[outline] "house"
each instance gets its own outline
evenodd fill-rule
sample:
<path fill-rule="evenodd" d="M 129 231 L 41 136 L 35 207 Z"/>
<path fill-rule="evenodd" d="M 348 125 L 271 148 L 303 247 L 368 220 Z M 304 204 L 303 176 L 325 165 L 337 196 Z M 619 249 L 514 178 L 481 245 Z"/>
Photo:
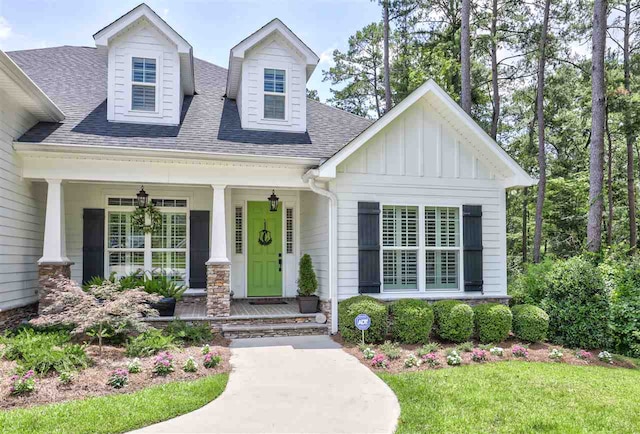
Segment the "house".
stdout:
<path fill-rule="evenodd" d="M 2 106 L 3 202 L 0 224 L 1 271 L 0 308 L 5 309 L 28 305 L 52 289 L 52 277 L 63 275 L 83 282 L 95 276 L 124 275 L 139 269 L 164 269 L 189 287 L 187 295 L 200 303 L 206 319 L 244 318 L 243 327 L 259 327 L 234 310 L 234 305 L 248 307 L 247 298 L 264 302 L 295 297 L 298 261 L 303 253 L 311 255 L 318 277 L 322 312 L 329 318 L 329 330 L 337 331 L 337 302 L 363 292 L 386 301 L 401 298 L 492 300 L 507 298 L 505 189 L 535 183 L 434 81 L 428 81 L 375 123 L 306 98 L 306 84 L 320 58 L 279 19 L 272 20 L 231 48 L 226 69 L 196 58 L 191 45 L 144 3 L 95 33 L 95 48 L 69 46 L 10 52 L 2 65 Z M 155 225 L 153 233 L 145 232 L 136 218 L 137 195 L 144 190 L 158 214 L 142 216 Z"/>

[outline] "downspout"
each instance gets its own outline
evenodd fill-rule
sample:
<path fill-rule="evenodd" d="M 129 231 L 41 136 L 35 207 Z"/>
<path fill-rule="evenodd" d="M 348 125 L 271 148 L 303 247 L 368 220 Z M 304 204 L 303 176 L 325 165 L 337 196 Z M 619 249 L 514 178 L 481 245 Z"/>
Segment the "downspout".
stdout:
<path fill-rule="evenodd" d="M 306 181 L 310 189 L 315 193 L 328 198 L 330 203 L 328 219 L 329 227 L 329 268 L 328 272 L 329 276 L 329 291 L 331 307 L 331 333 L 334 334 L 338 332 L 338 322 L 337 309 L 338 305 L 337 282 L 337 243 L 338 239 L 337 226 L 338 217 L 337 196 L 332 192 L 327 189 L 322 188 L 317 185 L 315 179 L 318 175 L 318 171 L 314 169 L 307 172 L 302 178 Z"/>

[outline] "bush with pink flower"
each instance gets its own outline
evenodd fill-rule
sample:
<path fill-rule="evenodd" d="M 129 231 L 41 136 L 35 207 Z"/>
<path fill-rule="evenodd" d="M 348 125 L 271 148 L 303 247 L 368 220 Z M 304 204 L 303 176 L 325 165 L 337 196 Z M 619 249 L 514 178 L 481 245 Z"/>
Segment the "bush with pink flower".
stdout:
<path fill-rule="evenodd" d="M 124 387 L 128 384 L 129 378 L 129 374 L 128 370 L 120 368 L 112 371 L 108 379 L 107 384 L 115 389 L 119 389 Z"/>
<path fill-rule="evenodd" d="M 528 356 L 528 349 L 525 347 L 521 345 L 514 345 L 511 350 L 513 356 L 516 357 L 523 358 L 527 358 Z"/>
<path fill-rule="evenodd" d="M 371 365 L 372 367 L 381 368 L 387 368 L 388 366 L 388 362 L 386 358 L 383 354 L 379 354 L 374 356 L 371 360 Z"/>
<path fill-rule="evenodd" d="M 579 359 L 584 360 L 588 360 L 592 359 L 592 355 L 590 352 L 581 349 L 576 352 L 576 357 Z"/>
<path fill-rule="evenodd" d="M 437 354 L 435 353 L 427 353 L 422 356 L 422 362 L 430 367 L 435 367 L 440 365 Z"/>
<path fill-rule="evenodd" d="M 23 376 L 17 375 L 13 375 L 10 379 L 11 383 L 10 390 L 10 395 L 16 395 L 29 394 L 35 390 L 35 374 L 33 370 L 29 370 Z"/>
<path fill-rule="evenodd" d="M 159 354 L 155 357 L 152 371 L 155 375 L 164 376 L 169 374 L 174 371 L 173 361 L 173 357 L 167 352 Z"/>
<path fill-rule="evenodd" d="M 473 349 L 472 354 L 471 356 L 473 361 L 478 362 L 483 362 L 487 360 L 488 355 L 487 351 L 482 349 L 476 348 L 477 349 Z"/>
<path fill-rule="evenodd" d="M 213 353 L 209 353 L 205 354 L 203 364 L 204 367 L 208 369 L 214 368 L 219 365 L 222 359 L 220 355 Z"/>

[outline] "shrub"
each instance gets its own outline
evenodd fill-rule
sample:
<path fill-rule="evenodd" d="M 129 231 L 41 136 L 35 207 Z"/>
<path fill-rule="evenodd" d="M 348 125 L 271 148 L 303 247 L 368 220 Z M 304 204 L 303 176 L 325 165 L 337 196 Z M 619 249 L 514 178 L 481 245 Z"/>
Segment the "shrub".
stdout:
<path fill-rule="evenodd" d="M 490 354 L 495 356 L 502 357 L 504 353 L 504 352 L 503 348 L 499 347 L 493 347 L 489 349 L 490 353 Z"/>
<path fill-rule="evenodd" d="M 487 360 L 487 355 L 488 357 L 487 351 L 482 349 L 474 349 L 472 352 L 472 360 L 476 362 L 483 362 Z"/>
<path fill-rule="evenodd" d="M 390 311 L 392 318 L 392 335 L 394 339 L 400 342 L 409 344 L 422 343 L 428 342 L 434 319 L 433 311 L 430 305 L 422 300 L 412 299 L 402 299 L 393 303 L 390 307 Z"/>
<path fill-rule="evenodd" d="M 318 287 L 318 282 L 313 266 L 311 256 L 307 254 L 304 254 L 299 261 L 299 276 L 297 281 L 298 289 L 298 294 L 301 296 L 309 296 L 314 295 Z"/>
<path fill-rule="evenodd" d="M 221 356 L 213 353 L 207 353 L 204 357 L 203 366 L 208 369 L 214 368 L 219 365 L 222 359 Z"/>
<path fill-rule="evenodd" d="M 468 305 L 456 300 L 442 300 L 433 304 L 434 316 L 438 335 L 440 338 L 454 342 L 464 342 L 471 338 L 473 331 L 473 309 Z"/>
<path fill-rule="evenodd" d="M 174 371 L 173 361 L 173 357 L 167 352 L 155 356 L 154 363 L 152 371 L 155 375 L 164 376 L 169 374 Z"/>
<path fill-rule="evenodd" d="M 550 259 L 546 259 L 537 264 L 533 263 L 527 264 L 524 270 L 515 276 L 508 288 L 508 292 L 511 297 L 510 305 L 527 304 L 539 305 L 545 296 L 547 288 L 549 284 L 549 277 L 553 267 L 554 261 Z"/>
<path fill-rule="evenodd" d="M 344 341 L 356 343 L 361 341 L 362 337 L 362 332 L 355 327 L 354 321 L 357 315 L 362 314 L 367 314 L 371 319 L 371 326 L 364 334 L 366 342 L 382 342 L 385 338 L 387 334 L 388 311 L 386 306 L 379 301 L 371 297 L 362 295 L 350 298 L 339 303 L 338 311 L 339 329 Z"/>
<path fill-rule="evenodd" d="M 459 354 L 456 350 L 452 350 L 447 356 L 447 364 L 451 366 L 458 366 L 462 363 L 462 359 Z"/>
<path fill-rule="evenodd" d="M 377 355 L 372 358 L 371 362 L 371 366 L 379 368 L 387 368 L 388 366 L 388 362 L 384 355 L 380 354 Z"/>
<path fill-rule="evenodd" d="M 10 379 L 11 383 L 10 390 L 10 395 L 19 395 L 28 394 L 34 391 L 36 386 L 35 381 L 35 374 L 33 370 L 28 370 L 25 374 L 21 376 L 17 375 L 13 375 Z"/>
<path fill-rule="evenodd" d="M 72 372 L 64 371 L 59 374 L 59 382 L 63 385 L 68 385 L 72 383 L 74 379 L 74 375 Z"/>
<path fill-rule="evenodd" d="M 468 353 L 473 351 L 474 347 L 474 346 L 473 342 L 464 342 L 456 346 L 456 350 L 461 353 L 463 352 L 467 352 Z"/>
<path fill-rule="evenodd" d="M 517 305 L 512 307 L 513 321 L 513 331 L 515 336 L 519 339 L 529 342 L 540 342 L 545 340 L 547 336 L 549 325 L 549 317 L 545 311 L 533 305 Z"/>
<path fill-rule="evenodd" d="M 398 359 L 401 357 L 402 351 L 398 344 L 394 342 L 389 341 L 385 341 L 379 348 L 382 353 L 392 360 Z"/>
<path fill-rule="evenodd" d="M 190 373 L 198 371 L 197 370 L 197 364 L 194 358 L 193 357 L 189 357 L 185 362 L 183 366 L 183 371 L 186 372 Z"/>
<path fill-rule="evenodd" d="M 581 349 L 577 351 L 576 352 L 575 354 L 577 358 L 583 360 L 589 360 L 593 357 L 591 353 L 585 350 Z"/>
<path fill-rule="evenodd" d="M 427 343 L 417 350 L 417 352 L 418 356 L 423 357 L 424 355 L 437 352 L 440 347 L 440 344 L 436 343 Z"/>
<path fill-rule="evenodd" d="M 362 350 L 363 356 L 366 360 L 368 360 L 373 359 L 373 358 L 375 355 L 375 353 L 371 348 L 367 347 Z"/>
<path fill-rule="evenodd" d="M 418 366 L 418 360 L 416 356 L 412 354 L 410 354 L 404 361 L 404 366 L 405 368 L 409 368 Z"/>
<path fill-rule="evenodd" d="M 549 354 L 549 358 L 555 361 L 560 361 L 563 357 L 563 352 L 558 349 L 555 348 L 551 350 Z"/>
<path fill-rule="evenodd" d="M 640 259 L 634 257 L 631 261 L 620 260 L 613 263 L 607 281 L 612 290 L 611 299 L 611 313 L 610 326 L 612 334 L 612 348 L 618 353 L 633 357 L 640 358 Z"/>
<path fill-rule="evenodd" d="M 478 305 L 474 309 L 474 319 L 475 333 L 481 343 L 496 343 L 501 342 L 508 338 L 510 332 L 512 327 L 512 314 L 509 308 L 504 305 L 496 303 L 486 303 Z"/>
<path fill-rule="evenodd" d="M 128 384 L 129 378 L 129 372 L 125 369 L 117 369 L 112 371 L 107 381 L 107 385 L 108 385 L 115 389 L 119 389 L 124 387 Z"/>
<path fill-rule="evenodd" d="M 528 356 L 528 350 L 526 347 L 519 345 L 514 345 L 511 350 L 513 356 L 516 357 L 523 358 L 527 358 Z"/>
<path fill-rule="evenodd" d="M 549 337 L 555 343 L 570 347 L 602 348 L 607 346 L 608 340 L 609 298 L 601 275 L 597 267 L 583 257 L 575 257 L 555 264 L 549 279 L 550 283 L 547 291 L 547 295 L 543 301 L 543 307 L 549 315 Z"/>
<path fill-rule="evenodd" d="M 126 355 L 129 357 L 146 357 L 154 355 L 160 352 L 174 347 L 174 338 L 171 336 L 165 336 L 159 329 L 150 329 L 128 341 L 126 348 Z"/>
<path fill-rule="evenodd" d="M 422 362 L 426 364 L 431 367 L 435 367 L 440 365 L 440 361 L 439 363 L 436 353 L 429 353 L 422 356 Z"/>
<path fill-rule="evenodd" d="M 598 356 L 599 360 L 606 363 L 611 364 L 613 363 L 613 355 L 610 353 L 606 351 L 603 351 L 598 354 Z"/>
<path fill-rule="evenodd" d="M 140 360 L 137 358 L 135 358 L 127 364 L 127 369 L 130 374 L 136 374 L 142 372 L 142 368 Z"/>
<path fill-rule="evenodd" d="M 206 344 L 202 346 L 201 350 L 201 354 L 204 355 L 209 354 L 211 350 L 209 345 L 207 344 Z"/>
<path fill-rule="evenodd" d="M 171 336 L 177 341 L 184 344 L 193 344 L 198 345 L 211 340 L 213 336 L 210 328 L 206 323 L 194 325 L 184 321 L 177 320 L 172 322 L 165 328 L 164 332 L 166 335 Z"/>

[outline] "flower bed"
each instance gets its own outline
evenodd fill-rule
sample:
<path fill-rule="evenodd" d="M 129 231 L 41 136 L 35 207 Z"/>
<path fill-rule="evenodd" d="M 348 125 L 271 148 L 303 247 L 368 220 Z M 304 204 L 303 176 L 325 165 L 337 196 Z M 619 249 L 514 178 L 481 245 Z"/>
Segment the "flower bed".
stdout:
<path fill-rule="evenodd" d="M 65 401 L 94 396 L 128 393 L 156 385 L 178 381 L 192 380 L 229 371 L 229 349 L 223 346 L 211 345 L 209 350 L 220 357 L 220 363 L 214 367 L 206 369 L 203 367 L 204 357 L 199 346 L 178 347 L 169 351 L 175 369 L 166 375 L 158 375 L 153 372 L 157 356 L 141 357 L 133 365 L 140 365 L 140 373 L 133 373 L 137 369 L 130 370 L 134 358 L 126 357 L 124 348 L 107 346 L 103 347 L 102 358 L 98 357 L 98 346 L 91 345 L 86 348 L 86 352 L 91 362 L 91 366 L 85 369 L 73 372 L 71 382 L 65 384 L 55 372 L 42 376 L 35 376 L 35 390 L 18 394 L 12 393 L 12 387 L 16 381 L 15 373 L 17 362 L 0 359 L 0 409 L 4 410 Z M 126 371 L 127 380 L 122 387 L 116 388 L 109 384 L 115 372 L 122 377 Z M 199 368 L 194 372 L 186 372 L 182 368 L 191 356 L 196 362 Z"/>

